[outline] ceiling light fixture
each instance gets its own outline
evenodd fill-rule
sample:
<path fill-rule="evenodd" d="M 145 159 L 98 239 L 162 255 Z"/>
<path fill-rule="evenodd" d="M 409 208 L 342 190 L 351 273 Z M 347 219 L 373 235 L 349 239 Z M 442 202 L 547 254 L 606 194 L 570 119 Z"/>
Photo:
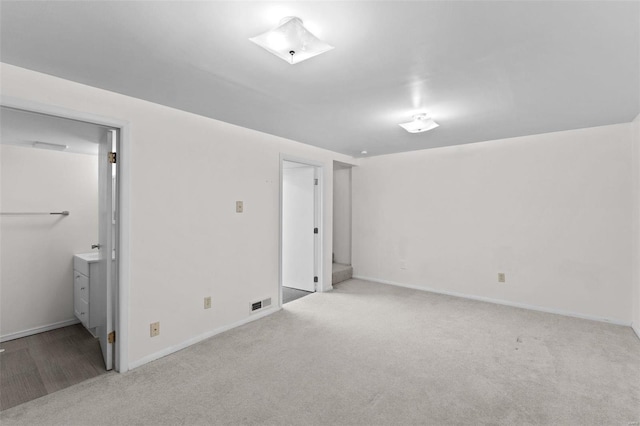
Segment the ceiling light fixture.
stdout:
<path fill-rule="evenodd" d="M 366 150 L 364 150 L 360 152 L 362 153 L 360 154 L 366 155 L 368 152 Z"/>
<path fill-rule="evenodd" d="M 434 121 L 426 114 L 422 113 L 413 116 L 413 120 L 411 122 L 399 124 L 403 128 L 410 133 L 418 133 L 423 132 L 434 129 L 440 125 Z"/>
<path fill-rule="evenodd" d="M 36 141 L 34 142 L 33 143 L 33 147 L 37 148 L 53 150 L 62 151 L 66 150 L 68 147 L 68 145 L 59 144 Z"/>
<path fill-rule="evenodd" d="M 258 36 L 248 39 L 262 47 L 268 51 L 291 64 L 295 64 L 335 48 L 319 39 L 305 28 L 301 19 L 296 17 L 286 17 L 281 20 L 279 26 Z"/>

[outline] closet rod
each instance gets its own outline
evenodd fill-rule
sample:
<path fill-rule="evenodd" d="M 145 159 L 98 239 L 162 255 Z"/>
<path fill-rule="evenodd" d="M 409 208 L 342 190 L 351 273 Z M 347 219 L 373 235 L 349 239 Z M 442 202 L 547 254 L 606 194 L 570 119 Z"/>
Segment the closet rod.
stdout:
<path fill-rule="evenodd" d="M 60 215 L 67 216 L 70 214 L 69 211 L 63 211 L 61 212 L 1 212 L 0 215 Z"/>

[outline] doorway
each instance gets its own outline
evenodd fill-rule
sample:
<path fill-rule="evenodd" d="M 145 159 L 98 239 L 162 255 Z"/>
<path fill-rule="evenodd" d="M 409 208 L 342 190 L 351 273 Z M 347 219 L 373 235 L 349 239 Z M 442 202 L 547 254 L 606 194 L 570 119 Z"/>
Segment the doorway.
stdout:
<path fill-rule="evenodd" d="M 13 399 L 1 402 L 3 409 L 63 388 L 112 369 L 122 371 L 122 348 L 115 342 L 118 308 L 119 240 L 119 205 L 117 153 L 119 149 L 121 128 L 100 123 L 68 118 L 81 114 L 2 98 L 2 157 L 3 165 L 2 242 L 3 262 L 9 253 L 17 261 L 4 264 L 2 274 L 3 303 L 32 307 L 22 316 L 19 309 L 4 309 L 0 339 L 3 374 L 31 369 L 40 372 L 40 381 L 32 373 L 27 381 L 17 377 L 3 382 L 4 396 L 24 396 L 24 400 Z M 29 271 L 24 266 L 38 249 L 40 254 Z M 29 354 L 48 354 L 46 359 L 40 360 L 45 367 L 38 367 L 39 358 L 22 356 Z M 12 368 L 7 364 L 25 361 L 25 369 Z M 12 393 L 11 383 L 29 385 Z M 58 373 L 53 375 L 41 371 Z"/>
<path fill-rule="evenodd" d="M 321 282 L 321 236 L 320 232 L 321 214 L 320 206 L 321 202 L 321 166 L 304 160 L 282 159 L 281 164 L 281 281 L 280 295 L 281 305 L 293 301 L 317 291 Z"/>

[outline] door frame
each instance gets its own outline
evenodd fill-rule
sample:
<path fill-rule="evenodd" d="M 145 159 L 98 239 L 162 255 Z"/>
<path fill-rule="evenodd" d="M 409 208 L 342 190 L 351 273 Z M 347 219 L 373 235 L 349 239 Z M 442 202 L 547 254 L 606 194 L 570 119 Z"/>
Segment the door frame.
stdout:
<path fill-rule="evenodd" d="M 115 320 L 114 329 L 116 333 L 114 365 L 114 369 L 121 373 L 129 371 L 128 348 L 128 338 L 130 271 L 131 266 L 130 257 L 131 250 L 130 227 L 131 222 L 130 217 L 130 125 L 128 121 L 107 117 L 70 109 L 54 105 L 45 104 L 29 100 L 0 95 L 0 106 L 15 109 L 94 124 L 112 128 L 118 130 L 118 160 L 116 164 L 118 180 L 117 179 L 118 209 L 116 263 L 117 267 L 117 276 L 114 285 L 113 303 L 115 307 Z"/>
<path fill-rule="evenodd" d="M 315 179 L 319 179 L 314 199 L 314 219 L 319 231 L 314 250 L 315 260 L 315 267 L 318 278 L 317 292 L 327 291 L 324 285 L 324 236 L 325 232 L 324 227 L 324 221 L 323 204 L 324 198 L 323 191 L 324 163 L 280 153 L 279 170 L 279 242 L 278 271 L 279 271 L 278 304 L 278 308 L 282 308 L 283 304 L 283 219 L 283 168 L 284 162 L 293 162 L 313 167 L 314 171 Z"/>

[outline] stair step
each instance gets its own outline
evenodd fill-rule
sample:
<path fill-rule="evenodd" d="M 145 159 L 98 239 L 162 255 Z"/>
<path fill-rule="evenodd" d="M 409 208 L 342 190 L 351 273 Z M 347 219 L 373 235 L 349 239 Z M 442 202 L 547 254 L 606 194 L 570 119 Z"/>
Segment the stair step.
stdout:
<path fill-rule="evenodd" d="M 333 269 L 332 278 L 332 284 L 335 284 L 351 279 L 353 274 L 353 269 L 351 265 L 346 265 L 337 263 L 333 263 L 332 271 Z"/>

